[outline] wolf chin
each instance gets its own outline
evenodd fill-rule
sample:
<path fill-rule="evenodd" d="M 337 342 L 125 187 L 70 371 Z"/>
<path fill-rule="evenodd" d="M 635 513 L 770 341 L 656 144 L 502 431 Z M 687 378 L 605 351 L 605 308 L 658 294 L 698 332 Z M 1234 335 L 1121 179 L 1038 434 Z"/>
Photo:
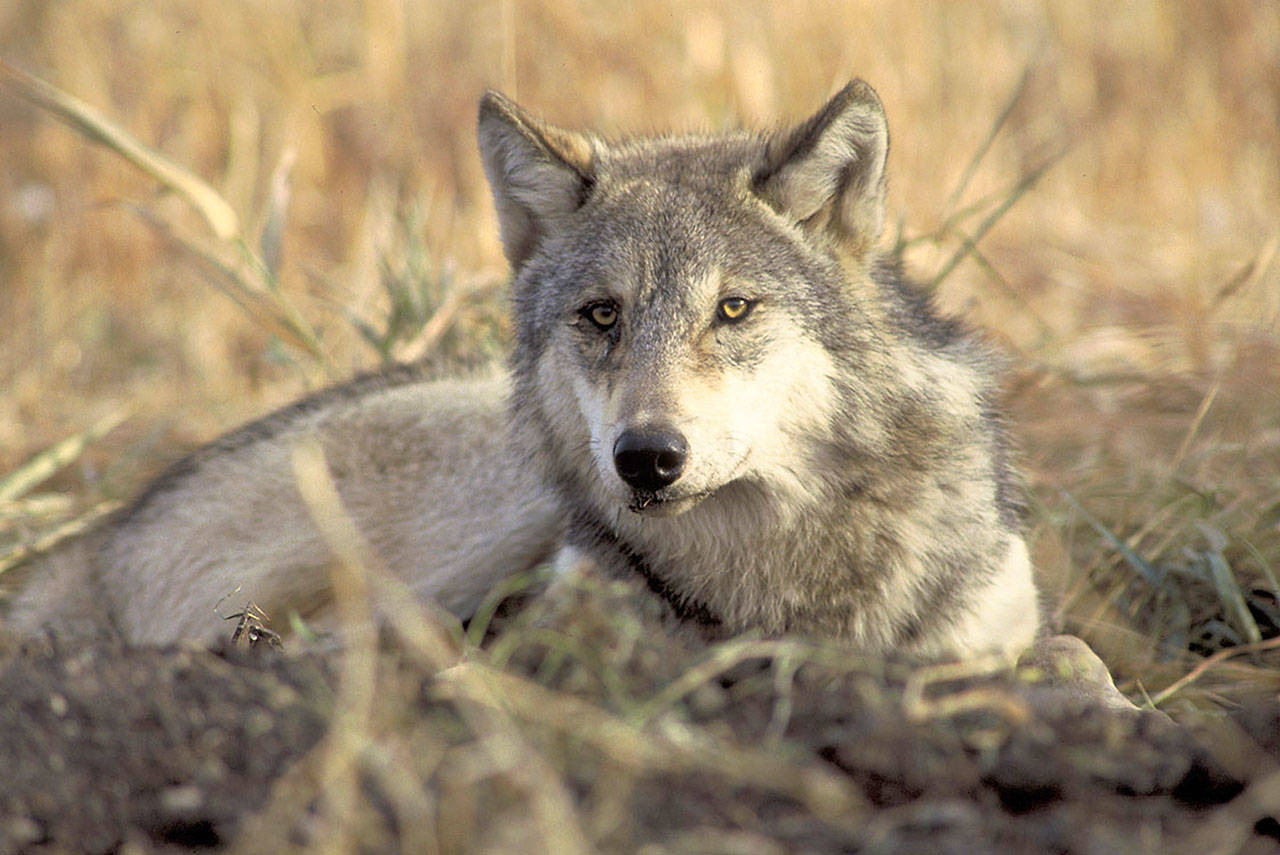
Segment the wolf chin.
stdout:
<path fill-rule="evenodd" d="M 897 650 L 928 656 L 1015 653 L 1033 642 L 1040 619 L 989 351 L 956 322 L 941 318 L 877 248 L 884 219 L 888 133 L 882 105 L 870 86 L 855 80 L 806 121 L 782 133 L 660 137 L 617 142 L 544 124 L 498 93 L 487 93 L 479 108 L 479 144 L 513 278 L 517 339 L 509 370 L 438 379 L 422 368 L 404 368 L 328 390 L 222 438 L 182 462 L 98 530 L 37 562 L 6 620 L 20 632 L 47 626 L 70 636 L 105 632 L 133 641 L 211 640 L 228 630 L 213 607 L 232 592 L 267 609 L 324 612 L 330 554 L 298 494 L 290 449 L 305 438 L 321 445 L 345 508 L 381 562 L 412 589 L 465 619 L 497 580 L 552 559 L 557 570 L 637 577 L 679 617 L 711 636 L 754 630 L 835 638 L 870 652 Z"/>

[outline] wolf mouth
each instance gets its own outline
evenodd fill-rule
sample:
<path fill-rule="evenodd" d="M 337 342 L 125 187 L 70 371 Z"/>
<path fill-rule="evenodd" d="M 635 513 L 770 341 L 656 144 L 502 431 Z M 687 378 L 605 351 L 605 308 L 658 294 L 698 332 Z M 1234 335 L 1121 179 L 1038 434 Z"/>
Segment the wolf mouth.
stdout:
<path fill-rule="evenodd" d="M 631 512 L 644 516 L 675 516 L 689 510 L 715 493 L 717 489 L 709 489 L 700 492 L 684 495 L 665 495 L 661 492 L 634 492 L 631 501 L 627 506 Z"/>
<path fill-rule="evenodd" d="M 739 480 L 747 466 L 747 455 L 744 454 L 733 467 L 729 475 L 722 483 L 696 492 L 685 494 L 675 494 L 672 489 L 653 491 L 633 490 L 627 508 L 638 515 L 660 517 L 676 516 L 685 512 Z"/>

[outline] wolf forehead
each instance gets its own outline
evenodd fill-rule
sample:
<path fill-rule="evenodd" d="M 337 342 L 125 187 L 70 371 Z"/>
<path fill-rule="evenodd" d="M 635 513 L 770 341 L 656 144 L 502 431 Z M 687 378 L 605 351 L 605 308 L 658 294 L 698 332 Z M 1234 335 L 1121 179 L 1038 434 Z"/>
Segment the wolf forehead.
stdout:
<path fill-rule="evenodd" d="M 538 255 L 550 256 L 563 265 L 566 250 L 574 250 L 581 265 L 648 280 L 670 277 L 701 278 L 718 273 L 730 276 L 769 278 L 808 272 L 791 270 L 797 259 L 797 238 L 788 233 L 783 222 L 750 187 L 762 165 L 766 141 L 741 132 L 727 137 L 704 139 L 688 137 L 652 138 L 604 147 L 593 156 L 593 172 L 584 202 L 562 229 L 550 235 L 529 261 L 536 264 Z"/>
<path fill-rule="evenodd" d="M 820 333 L 834 314 L 851 311 L 844 280 L 834 260 L 809 245 L 751 189 L 764 160 L 767 140 L 745 131 L 719 137 L 657 137 L 603 145 L 594 153 L 589 191 L 579 208 L 543 238 L 518 273 L 516 297 L 526 342 L 537 347 L 549 327 L 591 300 L 615 299 L 632 318 L 686 318 L 693 327 L 700 316 L 710 320 L 716 301 L 731 296 L 768 300 L 770 311 L 785 311 L 803 326 Z"/>

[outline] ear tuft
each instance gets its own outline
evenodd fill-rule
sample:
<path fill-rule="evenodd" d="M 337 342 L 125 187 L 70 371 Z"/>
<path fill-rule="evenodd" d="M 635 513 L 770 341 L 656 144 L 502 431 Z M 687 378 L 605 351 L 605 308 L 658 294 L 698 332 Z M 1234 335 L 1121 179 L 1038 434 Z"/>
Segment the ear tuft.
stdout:
<path fill-rule="evenodd" d="M 505 96 L 491 90 L 482 97 L 479 107 L 478 140 L 484 168 L 494 197 L 505 254 L 516 271 L 524 264 L 543 240 L 558 227 L 561 220 L 579 208 L 589 195 L 593 182 L 593 146 L 590 137 L 541 123 Z"/>
<path fill-rule="evenodd" d="M 879 238 L 883 227 L 886 186 L 885 171 L 889 140 L 884 110 L 874 90 L 862 80 L 854 80 L 834 96 L 818 113 L 791 130 L 775 135 L 768 142 L 763 166 L 757 172 L 752 186 L 780 214 L 810 229 L 829 233 L 838 243 L 859 257 L 867 255 Z"/>

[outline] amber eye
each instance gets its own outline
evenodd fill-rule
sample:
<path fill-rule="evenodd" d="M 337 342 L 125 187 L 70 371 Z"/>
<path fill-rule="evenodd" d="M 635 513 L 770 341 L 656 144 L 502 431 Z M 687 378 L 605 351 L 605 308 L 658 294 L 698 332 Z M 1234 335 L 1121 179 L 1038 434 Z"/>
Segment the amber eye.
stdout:
<path fill-rule="evenodd" d="M 603 331 L 609 330 L 616 324 L 618 317 L 618 309 L 613 303 L 603 302 L 586 306 L 580 312 L 598 328 Z"/>
<path fill-rule="evenodd" d="M 729 322 L 739 321 L 746 317 L 754 305 L 753 301 L 740 297 L 730 297 L 720 301 L 716 314 L 721 320 Z"/>

